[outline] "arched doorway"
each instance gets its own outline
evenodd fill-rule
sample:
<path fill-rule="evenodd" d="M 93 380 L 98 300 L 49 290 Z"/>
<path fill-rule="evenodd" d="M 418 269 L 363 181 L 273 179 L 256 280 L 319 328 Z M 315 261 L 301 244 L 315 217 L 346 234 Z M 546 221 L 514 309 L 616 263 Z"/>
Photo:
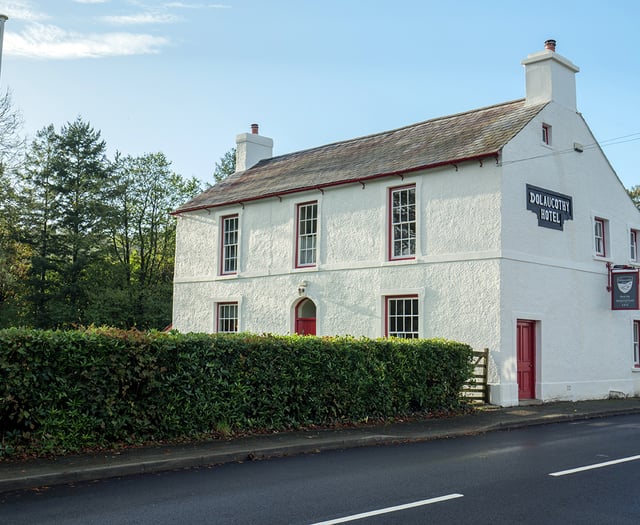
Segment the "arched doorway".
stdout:
<path fill-rule="evenodd" d="M 297 303 L 295 310 L 295 333 L 301 335 L 316 335 L 316 306 L 310 299 L 306 298 Z"/>

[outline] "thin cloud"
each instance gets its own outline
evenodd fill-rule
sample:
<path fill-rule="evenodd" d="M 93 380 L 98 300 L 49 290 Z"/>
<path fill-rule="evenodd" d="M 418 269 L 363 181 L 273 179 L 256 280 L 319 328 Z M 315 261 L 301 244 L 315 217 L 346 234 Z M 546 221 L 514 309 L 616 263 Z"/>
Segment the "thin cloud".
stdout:
<path fill-rule="evenodd" d="M 56 26 L 50 25 L 34 24 L 20 34 L 8 33 L 5 37 L 5 54 L 11 55 L 35 58 L 56 59 L 98 58 L 114 56 L 125 56 L 145 54 L 156 54 L 169 43 L 166 38 L 142 34 L 124 33 L 82 34 L 66 31 Z"/>
<path fill-rule="evenodd" d="M 72 0 L 75 2 L 81 4 L 97 4 L 106 3 L 110 1 L 111 0 Z"/>
<path fill-rule="evenodd" d="M 46 14 L 36 11 L 28 1 L 14 0 L 7 0 L 9 1 L 4 1 L 0 7 L 0 14 L 3 14 L 7 16 L 12 20 L 39 21 L 43 21 L 49 18 Z"/>
<path fill-rule="evenodd" d="M 134 15 L 106 16 L 102 17 L 103 20 L 109 23 L 119 25 L 129 25 L 152 24 L 159 24 L 172 23 L 180 19 L 174 15 L 166 14 L 141 13 Z"/>
<path fill-rule="evenodd" d="M 209 9 L 207 8 L 224 9 L 231 8 L 231 5 L 217 4 L 208 4 L 196 3 L 174 2 L 168 2 L 164 4 L 163 3 L 163 7 L 168 8 L 196 9 Z"/>

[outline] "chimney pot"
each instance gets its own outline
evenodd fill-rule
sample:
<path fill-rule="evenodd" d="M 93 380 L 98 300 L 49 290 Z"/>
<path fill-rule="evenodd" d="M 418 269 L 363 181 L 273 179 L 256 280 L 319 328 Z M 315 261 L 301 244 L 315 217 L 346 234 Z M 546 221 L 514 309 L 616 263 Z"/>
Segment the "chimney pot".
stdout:
<path fill-rule="evenodd" d="M 259 132 L 259 125 L 254 123 L 255 124 L 251 124 L 251 133 L 257 135 Z"/>
<path fill-rule="evenodd" d="M 552 39 L 548 39 L 550 40 L 546 40 L 544 44 L 545 45 L 545 49 L 550 51 L 555 52 L 556 50 L 556 40 Z"/>

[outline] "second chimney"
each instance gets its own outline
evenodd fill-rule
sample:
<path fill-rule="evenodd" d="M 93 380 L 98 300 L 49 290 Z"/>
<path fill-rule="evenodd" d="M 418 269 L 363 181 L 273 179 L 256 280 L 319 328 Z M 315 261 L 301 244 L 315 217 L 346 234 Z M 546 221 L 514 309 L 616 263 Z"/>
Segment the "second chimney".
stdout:
<path fill-rule="evenodd" d="M 251 124 L 251 133 L 243 133 L 236 136 L 236 172 L 244 171 L 252 167 L 262 160 L 273 157 L 273 139 L 258 135 L 259 128 L 258 124 Z"/>

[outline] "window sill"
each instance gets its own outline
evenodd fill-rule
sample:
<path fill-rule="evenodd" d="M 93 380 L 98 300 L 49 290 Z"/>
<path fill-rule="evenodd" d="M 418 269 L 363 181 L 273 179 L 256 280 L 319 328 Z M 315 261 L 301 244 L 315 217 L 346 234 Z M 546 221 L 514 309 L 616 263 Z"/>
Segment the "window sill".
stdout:
<path fill-rule="evenodd" d="M 418 260 L 417 258 L 413 257 L 414 258 L 396 259 L 388 260 L 384 261 L 383 266 L 404 265 L 413 264 L 417 264 Z"/>
<path fill-rule="evenodd" d="M 216 276 L 216 280 L 228 280 L 237 279 L 239 278 L 239 274 L 237 273 L 233 274 L 224 274 L 218 275 Z"/>
<path fill-rule="evenodd" d="M 295 273 L 317 272 L 319 271 L 319 269 L 317 265 L 313 266 L 305 266 L 295 267 L 291 270 Z"/>
<path fill-rule="evenodd" d="M 632 373 L 640 373 L 640 366 L 638 365 L 636 365 L 631 369 Z"/>

